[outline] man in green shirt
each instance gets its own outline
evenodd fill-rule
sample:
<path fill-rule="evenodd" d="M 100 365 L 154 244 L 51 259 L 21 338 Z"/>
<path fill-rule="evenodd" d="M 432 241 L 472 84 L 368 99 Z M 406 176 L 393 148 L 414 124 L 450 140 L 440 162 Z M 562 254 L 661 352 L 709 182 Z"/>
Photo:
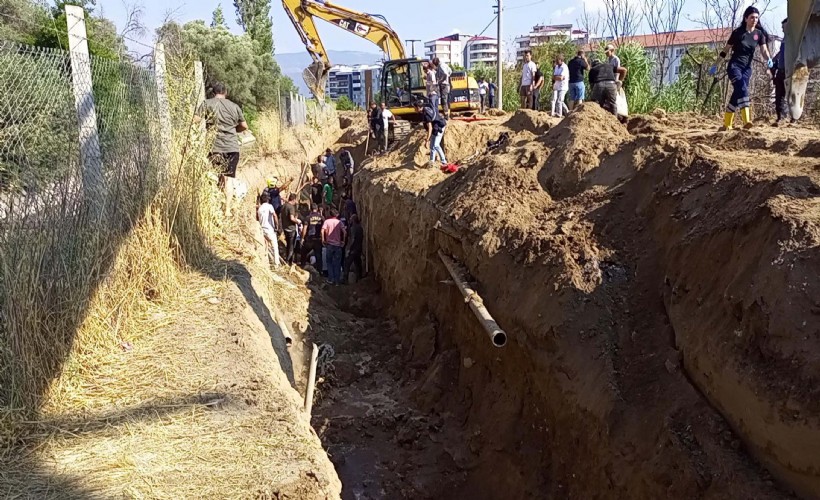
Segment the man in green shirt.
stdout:
<path fill-rule="evenodd" d="M 329 181 L 326 178 L 323 190 L 323 195 L 325 207 L 326 211 L 332 207 L 333 197 L 333 188 Z"/>
<path fill-rule="evenodd" d="M 235 177 L 236 171 L 239 161 L 240 144 L 237 133 L 248 129 L 242 109 L 235 103 L 227 99 L 226 87 L 221 83 L 215 83 L 212 88 L 214 96 L 203 103 L 199 115 L 205 118 L 207 127 L 216 130 L 216 135 L 209 158 L 220 173 L 220 186 L 224 187 L 225 177 Z"/>

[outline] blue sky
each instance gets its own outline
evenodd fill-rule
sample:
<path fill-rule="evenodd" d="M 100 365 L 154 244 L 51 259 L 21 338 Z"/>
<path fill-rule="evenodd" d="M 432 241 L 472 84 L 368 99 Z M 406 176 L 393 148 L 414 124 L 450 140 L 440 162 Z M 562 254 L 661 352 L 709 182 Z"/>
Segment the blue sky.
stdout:
<path fill-rule="evenodd" d="M 384 0 L 334 0 L 338 4 L 358 11 L 383 14 L 402 38 L 428 41 L 457 31 L 465 33 L 476 34 L 485 28 L 493 18 L 494 0 L 416 0 L 406 1 Z M 528 32 L 533 25 L 541 23 L 577 23 L 583 3 L 554 0 L 505 0 L 504 41 L 511 41 L 516 35 Z M 153 31 L 168 15 L 181 22 L 199 19 L 210 20 L 213 11 L 220 3 L 232 31 L 240 32 L 235 23 L 235 15 L 232 0 L 124 0 L 142 5 L 145 12 L 144 21 L 151 31 L 143 40 L 149 43 L 153 40 Z M 298 52 L 305 49 L 285 14 L 279 0 L 272 0 L 272 16 L 274 20 L 274 37 L 277 52 Z M 319 30 L 328 49 L 378 52 L 378 48 L 366 41 L 320 21 Z M 98 0 L 98 10 L 119 24 L 123 24 L 126 11 L 123 0 Z M 773 0 L 762 19 L 769 26 L 779 28 L 779 21 L 786 16 L 786 0 Z M 687 0 L 680 29 L 696 28 L 697 24 L 689 19 L 697 17 L 702 8 L 702 0 Z M 592 11 L 602 8 L 603 0 L 586 0 L 587 8 Z M 495 37 L 495 23 L 484 34 Z M 417 54 L 421 47 L 417 43 Z"/>

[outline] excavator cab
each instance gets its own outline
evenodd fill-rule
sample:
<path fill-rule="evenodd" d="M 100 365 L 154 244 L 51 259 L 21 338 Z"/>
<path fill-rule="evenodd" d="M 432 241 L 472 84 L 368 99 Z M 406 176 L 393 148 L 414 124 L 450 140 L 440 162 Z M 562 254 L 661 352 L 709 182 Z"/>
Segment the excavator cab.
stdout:
<path fill-rule="evenodd" d="M 419 98 L 423 98 L 426 94 L 425 77 L 423 67 L 424 61 L 419 59 L 399 59 L 385 62 L 382 70 L 381 91 L 382 99 L 394 115 L 413 121 L 417 114 L 413 106 L 414 102 Z"/>

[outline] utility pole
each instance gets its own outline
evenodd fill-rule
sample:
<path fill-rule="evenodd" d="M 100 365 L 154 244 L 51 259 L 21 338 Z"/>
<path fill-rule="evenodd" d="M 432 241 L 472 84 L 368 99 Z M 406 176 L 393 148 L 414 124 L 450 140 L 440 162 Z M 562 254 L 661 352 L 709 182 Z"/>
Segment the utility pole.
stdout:
<path fill-rule="evenodd" d="M 406 39 L 404 44 L 411 44 L 411 53 L 412 51 L 411 57 L 415 57 L 416 56 L 415 51 L 415 43 L 417 42 L 421 42 L 421 40 L 415 39 Z"/>
<path fill-rule="evenodd" d="M 503 109 L 503 59 L 502 22 L 502 13 L 503 11 L 502 0 L 497 0 L 497 6 L 495 6 L 497 13 L 497 50 L 496 99 L 498 109 Z"/>

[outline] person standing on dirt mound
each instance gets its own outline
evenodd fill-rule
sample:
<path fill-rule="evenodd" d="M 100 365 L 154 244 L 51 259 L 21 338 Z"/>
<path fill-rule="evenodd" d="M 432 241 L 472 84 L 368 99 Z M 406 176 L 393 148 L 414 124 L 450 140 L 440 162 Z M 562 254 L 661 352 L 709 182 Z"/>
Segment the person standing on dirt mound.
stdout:
<path fill-rule="evenodd" d="M 381 136 L 381 132 L 383 125 L 383 120 L 382 111 L 380 107 L 375 102 L 371 102 L 371 108 L 370 112 L 369 117 L 371 136 L 374 140 L 378 141 Z M 364 153 L 367 154 L 367 151 Z"/>
<path fill-rule="evenodd" d="M 591 98 L 605 110 L 617 116 L 617 102 L 618 88 L 614 68 L 611 63 L 606 63 L 596 60 L 592 60 L 592 67 L 589 72 L 589 82 L 592 87 Z"/>
<path fill-rule="evenodd" d="M 569 79 L 569 91 L 570 109 L 572 109 L 584 102 L 585 94 L 585 87 L 584 80 L 585 72 L 591 68 L 585 56 L 584 51 L 578 51 L 575 57 L 568 63 Z"/>
<path fill-rule="evenodd" d="M 528 49 L 524 54 L 524 63 L 522 67 L 522 73 L 520 87 L 520 109 L 532 109 L 532 97 L 534 84 L 535 74 L 538 69 L 536 63 L 532 61 L 532 53 Z"/>
<path fill-rule="evenodd" d="M 391 122 L 395 126 L 395 118 L 392 112 L 386 107 L 386 103 L 382 101 L 381 105 L 382 121 L 383 119 L 382 128 L 382 132 L 383 136 L 381 141 L 383 146 L 383 151 L 387 153 L 389 142 L 389 130 Z"/>
<path fill-rule="evenodd" d="M 786 41 L 785 38 L 781 41 L 780 49 L 774 59 L 773 76 L 773 81 L 775 89 L 775 104 L 776 120 L 773 124 L 774 127 L 780 125 L 781 121 L 789 117 L 789 113 L 786 95 L 785 75 L 786 71 L 785 62 L 785 53 Z M 786 29 L 787 19 L 782 20 L 782 29 L 785 34 Z"/>
<path fill-rule="evenodd" d="M 724 117 L 724 123 L 720 130 L 731 130 L 733 126 L 735 113 L 739 110 L 745 129 L 752 128 L 751 103 L 749 92 L 749 86 L 752 74 L 752 66 L 756 49 L 760 47 L 770 70 L 774 64 L 767 47 L 769 35 L 760 22 L 760 14 L 757 8 L 750 6 L 745 10 L 741 25 L 732 32 L 726 45 L 720 53 L 721 59 L 725 59 L 731 49 L 731 55 L 726 71 L 732 85 L 733 89 Z M 717 64 L 709 69 L 709 74 L 713 76 L 717 74 Z"/>
<path fill-rule="evenodd" d="M 322 242 L 326 249 L 327 253 L 328 279 L 332 285 L 337 285 L 341 284 L 341 277 L 344 253 L 345 230 L 344 226 L 338 218 L 339 214 L 337 210 L 331 208 L 329 217 L 323 224 L 321 234 Z"/>
<path fill-rule="evenodd" d="M 545 84 L 545 79 L 543 73 L 539 67 L 534 74 L 534 81 L 532 95 L 532 109 L 536 111 L 540 111 L 541 91 Z"/>
<path fill-rule="evenodd" d="M 430 158 L 428 166 L 435 165 L 436 153 L 440 156 L 441 165 L 446 165 L 447 161 L 441 145 L 446 127 L 447 123 L 446 121 L 437 110 L 430 106 L 425 105 L 422 100 L 417 100 L 414 105 L 416 112 L 422 114 L 422 119 L 427 131 L 427 136 L 425 142 L 429 144 L 430 152 Z"/>
<path fill-rule="evenodd" d="M 560 118 L 570 113 L 564 101 L 566 96 L 567 90 L 569 71 L 567 64 L 565 64 L 563 56 L 559 55 L 556 59 L 552 75 L 553 85 L 552 108 L 551 115 Z"/>
<path fill-rule="evenodd" d="M 439 87 L 439 94 L 446 119 L 450 119 L 450 109 L 449 98 L 451 86 L 450 82 L 450 78 L 452 71 L 450 67 L 446 63 L 441 61 L 438 57 L 432 58 L 432 63 L 436 71 L 436 77 Z"/>

